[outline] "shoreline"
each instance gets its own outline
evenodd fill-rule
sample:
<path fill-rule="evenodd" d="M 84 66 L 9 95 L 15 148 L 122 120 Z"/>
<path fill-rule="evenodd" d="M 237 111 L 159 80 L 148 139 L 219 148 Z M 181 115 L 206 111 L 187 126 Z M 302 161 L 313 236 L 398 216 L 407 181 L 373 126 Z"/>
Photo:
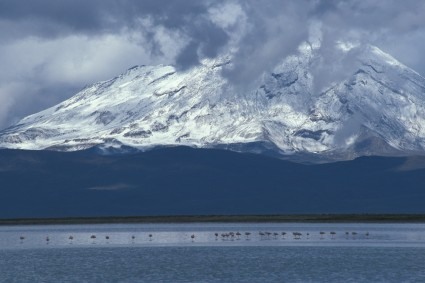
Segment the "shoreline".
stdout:
<path fill-rule="evenodd" d="M 202 215 L 156 216 L 140 216 L 118 217 L 111 216 L 109 217 L 81 217 L 59 218 L 24 218 L 0 219 L 0 226 L 13 225 L 60 225 L 83 224 L 133 224 L 144 223 L 149 224 L 172 223 L 293 223 L 297 222 L 302 223 L 425 223 L 425 214 L 293 214 L 289 215 Z"/>

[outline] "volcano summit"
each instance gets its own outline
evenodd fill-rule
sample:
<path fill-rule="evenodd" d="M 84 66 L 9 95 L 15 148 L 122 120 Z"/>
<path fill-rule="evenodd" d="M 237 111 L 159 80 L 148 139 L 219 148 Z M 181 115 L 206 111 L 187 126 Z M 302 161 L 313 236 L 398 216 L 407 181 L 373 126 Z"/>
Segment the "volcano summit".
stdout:
<path fill-rule="evenodd" d="M 283 158 L 316 161 L 346 160 L 367 155 L 401 156 L 423 154 L 425 147 L 425 78 L 376 47 L 368 45 L 352 47 L 341 43 L 338 50 L 342 55 L 343 60 L 352 62 L 349 69 L 344 70 L 345 77 L 321 89 L 317 87 L 320 78 L 316 67 L 323 59 L 314 44 L 304 43 L 298 49 L 297 53 L 277 63 L 274 69 L 265 73 L 259 80 L 241 88 L 231 83 L 225 74 L 232 66 L 231 56 L 203 60 L 201 65 L 187 70 L 178 70 L 171 66 L 137 66 L 110 80 L 88 86 L 69 99 L 55 106 L 24 118 L 15 125 L 0 132 L 0 147 L 14 149 L 74 151 L 95 147 L 103 151 L 145 150 L 156 147 L 183 145 L 202 148 L 224 148 L 242 152 L 252 152 L 270 154 Z"/>

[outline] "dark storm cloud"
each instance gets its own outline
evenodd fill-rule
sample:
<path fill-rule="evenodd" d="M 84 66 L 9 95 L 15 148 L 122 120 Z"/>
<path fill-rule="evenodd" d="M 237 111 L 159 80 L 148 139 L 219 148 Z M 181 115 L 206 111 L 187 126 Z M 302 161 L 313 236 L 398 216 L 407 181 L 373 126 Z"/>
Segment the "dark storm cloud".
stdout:
<path fill-rule="evenodd" d="M 25 20 L 30 20 L 41 23 L 45 22 L 49 22 L 69 30 L 80 32 L 98 32 L 110 30 L 127 25 L 131 25 L 135 18 L 145 15 L 150 15 L 155 16 L 155 20 L 162 23 L 167 26 L 174 27 L 180 23 L 186 21 L 185 17 L 189 15 L 196 15 L 205 11 L 205 3 L 201 1 L 189 1 L 143 0 L 145 1 L 131 0 L 53 0 L 23 1 L 6 1 L 0 2 L 0 18 L 15 21 Z"/>
<path fill-rule="evenodd" d="M 178 67 L 185 69 L 193 66 L 199 64 L 199 59 L 203 57 L 212 58 L 216 57 L 223 46 L 225 46 L 229 39 L 229 37 L 223 30 L 204 18 L 193 19 L 192 23 L 188 23 L 184 30 L 191 39 L 190 43 L 184 48 L 176 59 L 176 63 Z"/>
<path fill-rule="evenodd" d="M 351 30 L 363 33 L 364 39 L 378 42 L 391 40 L 406 33 L 411 34 L 418 30 L 423 31 L 425 2 L 413 0 L 402 1 L 390 0 L 329 0 L 325 1 L 313 0 L 285 1 L 280 0 L 258 1 L 249 0 L 243 1 L 156 0 L 72 0 L 51 0 L 25 1 L 5 0 L 0 2 L 0 20 L 3 26 L 11 28 L 8 36 L 2 36 L 2 39 L 15 36 L 35 35 L 41 37 L 56 37 L 78 33 L 92 35 L 117 32 L 124 27 L 139 29 L 138 20 L 142 17 L 150 17 L 156 25 L 161 25 L 168 29 L 184 31 L 191 39 L 187 47 L 195 50 L 182 50 L 182 57 L 177 61 L 184 65 L 198 62 L 197 55 L 214 57 L 228 41 L 229 37 L 221 28 L 211 23 L 205 15 L 210 7 L 232 2 L 241 5 L 248 17 L 250 30 L 240 42 L 240 51 L 237 55 L 244 59 L 248 54 L 261 60 L 260 68 L 275 57 L 284 55 L 293 51 L 299 43 L 307 38 L 308 24 L 311 19 L 316 19 L 324 22 L 324 30 L 330 36 L 348 35 Z M 145 30 L 145 35 L 149 35 L 150 30 Z M 7 33 L 4 29 L 2 35 Z"/>
<path fill-rule="evenodd" d="M 10 32 L 17 37 L 26 36 L 53 37 L 62 36 L 68 33 L 82 32 L 87 33 L 98 33 L 105 30 L 113 28 L 113 23 L 106 23 L 107 15 L 103 13 L 102 8 L 98 8 L 102 1 L 83 1 L 79 0 L 73 1 L 56 1 L 52 0 L 30 1 L 6 1 L 0 2 L 0 19 L 6 24 L 10 22 L 14 23 L 18 28 Z"/>
<path fill-rule="evenodd" d="M 199 56 L 214 57 L 228 42 L 229 36 L 219 27 L 211 23 L 205 15 L 210 7 L 232 2 L 241 5 L 248 17 L 250 29 L 240 42 L 240 52 L 236 53 L 235 63 L 240 65 L 232 75 L 236 79 L 244 80 L 251 70 L 255 76 L 259 71 L 246 67 L 249 62 L 248 57 L 257 62 L 256 69 L 268 67 L 277 59 L 294 51 L 299 43 L 307 38 L 309 20 L 316 19 L 324 22 L 324 32 L 331 37 L 352 36 L 351 32 L 357 32 L 357 39 L 388 43 L 392 50 L 397 48 L 387 41 L 393 40 L 398 36 L 405 36 L 417 30 L 422 30 L 425 23 L 423 15 L 425 2 L 413 0 L 402 1 L 388 0 L 359 0 L 346 1 L 330 0 L 326 1 L 312 0 L 286 1 L 279 0 L 259 1 L 248 0 L 244 1 L 154 0 L 139 1 L 135 0 L 74 0 L 6 1 L 0 2 L 0 19 L 5 27 L 12 22 L 16 24 L 8 36 L 4 30 L 3 40 L 15 36 L 35 35 L 41 37 L 56 37 L 78 33 L 92 35 L 117 32 L 124 27 L 139 29 L 138 20 L 142 17 L 151 17 L 154 25 L 161 25 L 171 30 L 183 31 L 191 40 L 176 61 L 184 67 L 188 67 L 199 62 Z M 145 36 L 151 35 L 150 30 L 144 30 Z M 156 45 L 152 44 L 153 52 L 157 52 Z"/>
<path fill-rule="evenodd" d="M 312 69 L 320 79 L 319 88 L 343 76 L 353 62 L 341 60 L 341 54 L 334 49 L 337 40 L 376 45 L 419 72 L 425 74 L 425 16 L 425 1 L 409 0 L 269 0 L 263 1 L 245 0 L 40 0 L 0 0 L 0 92 L 0 127 L 8 125 L 15 120 L 66 98 L 83 85 L 111 77 L 136 64 L 176 64 L 178 68 L 186 69 L 198 64 L 202 58 L 232 53 L 233 68 L 223 73 L 234 85 L 244 85 L 248 82 L 254 82 L 265 71 L 269 71 L 286 56 L 294 53 L 301 42 L 309 40 L 312 26 L 317 26 L 321 36 L 320 51 L 324 59 Z"/>
<path fill-rule="evenodd" d="M 134 0 L 72 0 L 41 0 L 37 1 L 6 1 L 0 2 L 0 20 L 5 28 L 1 30 L 5 35 L 2 40 L 25 36 L 35 36 L 43 38 L 61 37 L 71 34 L 80 34 L 92 36 L 108 33 L 116 33 L 124 28 L 140 30 L 148 40 L 150 38 L 151 53 L 159 52 L 152 37 L 152 31 L 140 25 L 140 19 L 149 17 L 154 27 L 160 25 L 172 31 L 179 31 L 187 34 L 191 42 L 187 46 L 193 50 L 183 50 L 177 61 L 184 68 L 197 64 L 199 56 L 215 57 L 219 49 L 227 43 L 228 35 L 221 29 L 215 25 L 205 16 L 210 6 L 218 4 L 222 1 L 174 0 L 146 0 L 142 1 Z M 6 26 L 10 32 L 5 31 Z M 9 24 L 13 22 L 13 27 Z"/>

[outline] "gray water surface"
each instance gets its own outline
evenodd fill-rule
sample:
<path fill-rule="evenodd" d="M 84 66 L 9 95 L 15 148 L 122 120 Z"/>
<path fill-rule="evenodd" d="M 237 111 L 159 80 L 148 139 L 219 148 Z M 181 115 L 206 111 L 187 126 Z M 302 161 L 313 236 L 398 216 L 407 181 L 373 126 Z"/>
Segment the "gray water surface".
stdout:
<path fill-rule="evenodd" d="M 217 224 L 194 223 L 190 224 L 118 224 L 96 225 L 12 226 L 0 226 L 0 282 L 425 282 L 425 274 L 423 266 L 425 259 L 425 224 L 310 224 L 298 223 L 284 224 L 280 223 L 262 224 L 253 223 L 241 224 L 237 223 Z M 293 232 L 299 232 L 301 236 L 294 237 Z"/>

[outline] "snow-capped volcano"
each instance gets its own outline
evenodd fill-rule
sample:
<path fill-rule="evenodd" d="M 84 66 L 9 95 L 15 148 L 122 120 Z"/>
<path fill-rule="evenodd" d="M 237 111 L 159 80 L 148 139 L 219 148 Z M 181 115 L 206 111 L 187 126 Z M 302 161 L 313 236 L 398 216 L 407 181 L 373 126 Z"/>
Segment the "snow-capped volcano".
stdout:
<path fill-rule="evenodd" d="M 104 149 L 125 147 L 144 149 L 160 146 L 185 145 L 199 147 L 222 147 L 241 151 L 272 152 L 279 156 L 312 155 L 336 160 L 352 158 L 363 155 L 417 154 L 425 151 L 425 79 L 387 54 L 372 46 L 348 46 L 341 43 L 340 52 L 344 52 L 344 58 L 354 62 L 344 78 L 321 90 L 316 89 L 319 78 L 314 70 L 315 66 L 322 58 L 313 45 L 305 43 L 299 49 L 297 54 L 286 58 L 259 80 L 258 84 L 247 91 L 234 86 L 223 74 L 223 69 L 232 68 L 231 56 L 204 60 L 201 65 L 181 72 L 170 66 L 138 66 L 113 79 L 91 85 L 60 104 L 22 119 L 18 124 L 0 132 L 0 148 L 31 149 L 80 150 L 96 146 Z"/>

